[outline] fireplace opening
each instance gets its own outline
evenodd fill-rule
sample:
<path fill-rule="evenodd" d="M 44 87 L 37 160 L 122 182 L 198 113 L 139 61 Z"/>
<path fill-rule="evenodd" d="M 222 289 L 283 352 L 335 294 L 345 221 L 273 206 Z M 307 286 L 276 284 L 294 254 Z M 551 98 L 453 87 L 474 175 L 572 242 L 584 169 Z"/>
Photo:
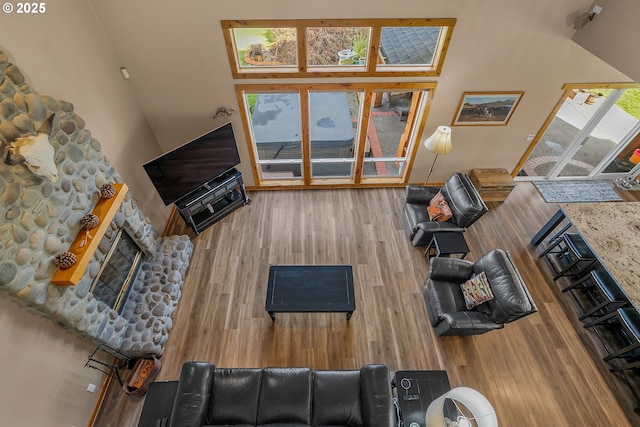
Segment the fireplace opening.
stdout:
<path fill-rule="evenodd" d="M 116 235 L 113 243 L 102 264 L 98 274 L 92 284 L 90 291 L 96 299 L 103 302 L 109 307 L 120 313 L 128 296 L 131 285 L 135 279 L 142 259 L 142 250 L 124 230 L 120 229 Z"/>

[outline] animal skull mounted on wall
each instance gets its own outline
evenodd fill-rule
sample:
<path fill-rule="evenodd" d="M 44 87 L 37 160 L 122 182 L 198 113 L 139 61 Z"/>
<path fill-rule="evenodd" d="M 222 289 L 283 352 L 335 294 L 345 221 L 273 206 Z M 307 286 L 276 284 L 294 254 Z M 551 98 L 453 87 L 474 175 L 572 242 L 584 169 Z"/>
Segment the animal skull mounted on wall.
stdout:
<path fill-rule="evenodd" d="M 58 174 L 54 159 L 55 151 L 49 140 L 49 136 L 51 132 L 54 115 L 52 114 L 43 123 L 38 130 L 36 135 L 29 135 L 24 137 L 20 137 L 9 143 L 5 149 L 3 158 L 5 163 L 9 165 L 24 164 L 33 173 L 37 175 L 46 177 L 53 182 L 58 182 Z"/>

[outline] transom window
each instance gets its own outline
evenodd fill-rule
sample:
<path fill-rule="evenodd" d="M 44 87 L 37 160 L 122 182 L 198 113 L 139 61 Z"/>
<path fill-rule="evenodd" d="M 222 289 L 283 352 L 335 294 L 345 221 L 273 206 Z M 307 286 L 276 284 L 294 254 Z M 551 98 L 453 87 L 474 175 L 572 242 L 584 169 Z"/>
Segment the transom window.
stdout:
<path fill-rule="evenodd" d="M 348 77 L 361 76 L 439 76 L 456 20 L 452 19 L 399 19 L 325 20 L 225 20 L 221 21 L 234 78 Z"/>

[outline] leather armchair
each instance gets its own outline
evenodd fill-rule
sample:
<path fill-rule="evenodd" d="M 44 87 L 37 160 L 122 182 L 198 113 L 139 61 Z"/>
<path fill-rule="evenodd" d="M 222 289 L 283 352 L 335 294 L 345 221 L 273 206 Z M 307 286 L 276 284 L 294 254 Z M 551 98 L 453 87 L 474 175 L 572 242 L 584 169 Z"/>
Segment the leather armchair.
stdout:
<path fill-rule="evenodd" d="M 449 231 L 455 231 L 462 232 L 488 211 L 488 209 L 467 175 L 460 173 L 455 173 L 440 187 L 410 185 L 406 187 L 406 196 L 403 214 L 403 222 L 408 236 L 414 246 L 428 246 L 434 232 Z M 430 200 L 441 190 L 454 216 L 449 220 L 444 222 L 430 221 L 427 210 Z"/>
<path fill-rule="evenodd" d="M 425 281 L 423 292 L 430 323 L 436 330 L 436 335 L 471 335 L 482 334 L 492 330 L 503 328 L 504 324 L 515 321 L 538 310 L 521 276 L 508 252 L 498 249 L 494 249 L 475 262 L 453 258 L 432 258 L 428 275 Z M 494 298 L 468 310 L 460 285 L 482 271 L 484 271 L 492 291 Z"/>

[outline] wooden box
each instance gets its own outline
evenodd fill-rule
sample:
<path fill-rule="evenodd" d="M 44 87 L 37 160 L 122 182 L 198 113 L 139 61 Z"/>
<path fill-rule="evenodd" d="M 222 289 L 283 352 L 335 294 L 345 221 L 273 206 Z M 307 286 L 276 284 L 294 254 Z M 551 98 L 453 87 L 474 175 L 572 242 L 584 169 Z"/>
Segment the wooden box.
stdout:
<path fill-rule="evenodd" d="M 470 179 L 478 191 L 485 202 L 503 202 L 508 196 L 515 186 L 515 183 L 513 179 L 506 169 L 473 169 L 470 173 Z"/>
<path fill-rule="evenodd" d="M 136 396 L 143 396 L 147 391 L 149 386 L 154 380 L 161 369 L 161 364 L 160 360 L 153 356 L 149 356 L 137 360 L 126 381 L 123 385 L 123 390 L 128 394 Z"/>

